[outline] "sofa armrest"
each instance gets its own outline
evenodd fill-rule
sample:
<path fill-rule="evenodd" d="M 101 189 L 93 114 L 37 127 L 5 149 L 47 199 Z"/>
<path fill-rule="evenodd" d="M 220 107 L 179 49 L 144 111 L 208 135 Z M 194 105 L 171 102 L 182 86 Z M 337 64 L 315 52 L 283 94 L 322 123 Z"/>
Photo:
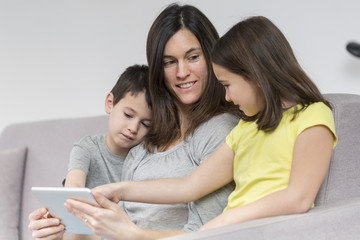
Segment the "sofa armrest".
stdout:
<path fill-rule="evenodd" d="M 201 239 L 212 240 L 218 239 L 235 240 L 247 239 L 256 240 L 290 239 L 294 240 L 315 239 L 333 240 L 344 239 L 355 239 L 360 236 L 360 229 L 358 225 L 360 222 L 360 198 L 355 198 L 350 200 L 317 207 L 304 214 L 298 214 L 274 217 L 255 220 L 239 224 L 236 224 L 214 229 L 180 235 L 165 239 L 172 240 L 197 240 Z"/>

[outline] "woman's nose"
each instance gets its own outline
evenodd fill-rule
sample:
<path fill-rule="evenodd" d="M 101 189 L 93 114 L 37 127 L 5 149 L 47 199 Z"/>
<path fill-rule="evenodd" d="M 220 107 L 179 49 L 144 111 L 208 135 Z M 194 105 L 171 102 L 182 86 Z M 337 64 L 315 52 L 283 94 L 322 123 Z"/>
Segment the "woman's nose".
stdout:
<path fill-rule="evenodd" d="M 187 77 L 190 73 L 188 66 L 186 62 L 181 62 L 181 60 L 178 64 L 177 69 L 177 77 L 183 79 Z"/>

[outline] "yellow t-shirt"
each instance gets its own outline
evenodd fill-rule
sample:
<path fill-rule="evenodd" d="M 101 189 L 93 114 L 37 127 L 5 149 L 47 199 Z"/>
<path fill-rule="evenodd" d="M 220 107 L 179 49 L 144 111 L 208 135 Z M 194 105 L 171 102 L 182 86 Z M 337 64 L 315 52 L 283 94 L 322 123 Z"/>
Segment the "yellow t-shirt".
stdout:
<path fill-rule="evenodd" d="M 256 122 L 252 122 L 240 121 L 236 127 L 229 134 L 226 139 L 226 143 L 235 152 L 234 165 L 234 180 L 236 184 L 236 189 L 229 195 L 228 204 L 224 211 L 250 203 L 269 194 L 287 187 L 291 168 L 295 141 L 298 135 L 307 128 L 318 125 L 324 125 L 334 134 L 334 143 L 333 147 L 335 147 L 337 140 L 332 112 L 324 103 L 318 102 L 310 105 L 304 110 L 298 113 L 297 117 L 293 120 L 294 107 L 284 112 L 281 122 L 273 132 L 268 133 L 258 130 Z"/>

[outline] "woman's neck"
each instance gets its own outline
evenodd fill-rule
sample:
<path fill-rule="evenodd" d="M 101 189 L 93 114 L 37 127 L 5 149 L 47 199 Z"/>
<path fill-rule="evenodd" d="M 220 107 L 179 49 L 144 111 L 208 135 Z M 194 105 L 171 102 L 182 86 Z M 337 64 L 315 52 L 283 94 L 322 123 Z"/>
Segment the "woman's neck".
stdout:
<path fill-rule="evenodd" d="M 188 113 L 191 107 L 192 106 L 181 104 L 176 104 L 178 109 L 178 116 L 180 123 L 180 136 L 172 142 L 165 146 L 162 146 L 158 147 L 158 151 L 161 152 L 163 152 L 169 150 L 177 145 L 182 141 L 184 140 L 184 136 L 186 135 L 186 131 L 188 130 L 189 122 Z"/>

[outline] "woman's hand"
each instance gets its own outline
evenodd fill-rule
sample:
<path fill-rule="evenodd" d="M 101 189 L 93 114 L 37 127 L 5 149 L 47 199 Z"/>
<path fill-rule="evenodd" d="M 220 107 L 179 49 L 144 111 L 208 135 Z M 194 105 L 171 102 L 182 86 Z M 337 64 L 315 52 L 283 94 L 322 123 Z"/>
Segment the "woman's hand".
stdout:
<path fill-rule="evenodd" d="M 32 231 L 32 237 L 37 240 L 60 240 L 63 238 L 64 230 L 64 226 L 58 218 L 54 217 L 48 212 L 46 208 L 41 208 L 32 212 L 29 216 L 29 220 L 30 222 L 28 226 L 29 230 Z"/>
<path fill-rule="evenodd" d="M 105 196 L 98 192 L 94 190 L 94 196 L 96 200 L 101 207 L 94 206 L 83 202 L 72 199 L 68 199 L 65 204 L 66 209 L 73 214 L 86 224 L 96 235 L 100 236 L 109 240 L 136 239 L 144 239 L 144 236 L 139 236 L 145 234 L 142 229 L 138 228 L 130 219 L 124 211 L 115 203 L 106 198 Z"/>

